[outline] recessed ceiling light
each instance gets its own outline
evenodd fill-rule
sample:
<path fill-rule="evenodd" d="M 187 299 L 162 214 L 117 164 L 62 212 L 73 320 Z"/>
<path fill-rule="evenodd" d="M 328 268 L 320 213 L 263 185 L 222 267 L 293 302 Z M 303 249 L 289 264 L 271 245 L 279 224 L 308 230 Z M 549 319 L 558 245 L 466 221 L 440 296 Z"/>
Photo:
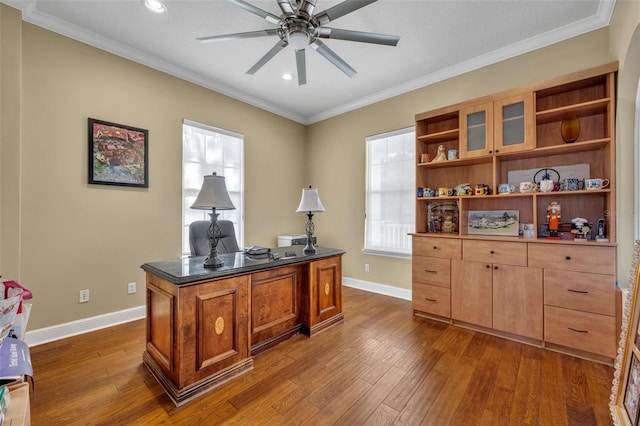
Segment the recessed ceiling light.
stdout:
<path fill-rule="evenodd" d="M 146 8 L 152 12 L 160 14 L 166 12 L 167 10 L 166 6 L 160 1 L 158 0 L 144 0 L 144 4 Z"/>
<path fill-rule="evenodd" d="M 294 75 L 290 73 L 284 73 L 281 78 L 286 81 L 289 81 L 294 79 Z"/>

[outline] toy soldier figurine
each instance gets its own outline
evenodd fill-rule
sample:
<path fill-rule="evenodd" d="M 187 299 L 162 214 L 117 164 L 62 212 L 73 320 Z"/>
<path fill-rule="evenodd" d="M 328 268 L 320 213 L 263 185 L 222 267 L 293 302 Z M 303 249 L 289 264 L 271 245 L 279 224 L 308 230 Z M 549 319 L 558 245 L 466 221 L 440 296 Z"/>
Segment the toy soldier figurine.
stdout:
<path fill-rule="evenodd" d="M 559 204 L 555 200 L 548 205 L 547 210 L 547 214 L 549 233 L 548 239 L 559 239 L 558 233 L 559 223 L 561 208 Z"/>

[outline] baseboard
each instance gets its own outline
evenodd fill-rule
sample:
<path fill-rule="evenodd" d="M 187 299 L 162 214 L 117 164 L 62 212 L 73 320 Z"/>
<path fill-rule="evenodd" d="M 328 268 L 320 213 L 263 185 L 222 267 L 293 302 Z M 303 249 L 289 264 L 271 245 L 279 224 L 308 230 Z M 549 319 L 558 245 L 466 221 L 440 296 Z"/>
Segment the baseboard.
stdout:
<path fill-rule="evenodd" d="M 146 307 L 145 305 L 92 317 L 26 332 L 24 341 L 31 347 L 65 338 L 128 322 L 145 318 L 146 314 Z"/>
<path fill-rule="evenodd" d="M 343 286 L 350 287 L 366 291 L 398 298 L 411 301 L 412 299 L 412 294 L 411 290 L 396 287 L 352 278 L 344 277 L 343 276 L 342 281 Z"/>

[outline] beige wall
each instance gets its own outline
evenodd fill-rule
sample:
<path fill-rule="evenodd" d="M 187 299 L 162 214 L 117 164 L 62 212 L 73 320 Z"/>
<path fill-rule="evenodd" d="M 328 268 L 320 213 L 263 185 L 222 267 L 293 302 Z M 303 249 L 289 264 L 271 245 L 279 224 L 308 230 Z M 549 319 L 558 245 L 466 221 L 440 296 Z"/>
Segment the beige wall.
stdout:
<path fill-rule="evenodd" d="M 634 1 L 622 1 L 618 0 L 610 26 L 610 54 L 621 62 L 618 76 L 617 105 L 617 177 L 618 188 L 617 207 L 616 211 L 618 228 L 618 280 L 626 285 L 632 258 L 634 237 L 634 227 L 639 224 L 638 213 L 635 209 L 635 199 L 638 195 L 638 187 L 629 184 L 634 181 L 634 168 L 640 166 L 635 163 L 634 135 L 635 135 L 636 98 L 638 91 L 638 81 L 640 77 L 640 2 Z"/>
<path fill-rule="evenodd" d="M 16 201 L 15 193 L 20 193 L 19 218 L 3 219 L 0 229 L 2 271 L 3 277 L 18 279 L 33 290 L 35 306 L 29 325 L 32 330 L 133 307 L 144 305 L 144 275 L 140 268 L 143 262 L 180 257 L 181 251 L 181 193 L 182 118 L 186 118 L 245 134 L 245 218 L 246 244 L 276 245 L 276 235 L 304 230 L 305 218 L 295 212 L 305 182 L 303 160 L 305 147 L 306 127 L 292 121 L 23 22 L 19 31 L 23 43 L 7 52 L 2 51 L 3 60 L 21 55 L 22 72 L 3 82 L 3 90 L 19 86 L 20 97 L 8 101 L 10 111 L 3 111 L 3 122 L 17 110 L 21 112 L 22 122 L 19 130 L 2 139 L 2 206 Z M 87 117 L 149 129 L 149 189 L 87 185 Z M 15 155 L 4 157 L 4 149 L 18 143 L 21 153 L 16 180 L 5 180 L 5 170 L 13 171 Z M 91 302 L 77 304 L 80 289 L 91 289 Z M 139 292 L 128 296 L 126 286 L 129 281 L 139 282 Z M 19 239 L 5 244 L 5 236 L 12 236 L 19 229 Z M 11 10 L 2 5 L 3 28 Z M 18 14 L 9 18 L 10 23 L 20 22 Z"/>
<path fill-rule="evenodd" d="M 415 114 L 519 86 L 543 80 L 609 62 L 607 29 L 603 29 L 459 76 L 310 126 L 307 159 L 310 169 L 310 181 L 319 187 L 327 211 L 317 218 L 316 231 L 330 245 L 344 248 L 347 252 L 343 265 L 343 274 L 348 277 L 409 289 L 411 285 L 411 269 L 409 260 L 388 258 L 363 254 L 365 194 L 365 137 L 371 135 L 413 125 Z M 370 273 L 364 271 L 364 263 L 370 263 Z"/>
<path fill-rule="evenodd" d="M 145 304 L 141 291 L 132 297 L 126 294 L 127 281 L 145 282 L 140 263 L 180 256 L 180 248 L 181 147 L 180 123 L 185 117 L 246 135 L 245 218 L 246 243 L 275 245 L 275 235 L 303 231 L 305 217 L 295 214 L 302 186 L 317 185 L 327 211 L 314 217 L 318 237 L 323 245 L 345 248 L 343 276 L 403 288 L 410 288 L 410 261 L 362 255 L 365 187 L 365 136 L 413 125 L 416 113 L 617 60 L 621 63 L 618 115 L 618 183 L 633 180 L 633 108 L 640 66 L 634 50 L 640 50 L 636 28 L 640 19 L 640 5 L 636 2 L 618 1 L 610 29 L 600 30 L 489 66 L 307 127 L 28 24 L 20 23 L 20 14 L 4 5 L 0 6 L 1 29 L 0 56 L 1 77 L 0 158 L 0 272 L 5 277 L 17 278 L 34 289 L 36 303 L 29 329 L 37 329 Z M 92 117 L 150 129 L 150 189 L 87 186 L 86 119 Z M 625 275 L 630 259 L 635 214 L 619 218 L 619 272 Z M 633 210 L 633 191 L 621 192 L 617 202 L 621 211 Z M 78 289 L 91 289 L 91 303 L 77 304 Z M 372 265 L 370 273 L 364 273 L 364 262 Z M 272 201 L 273 190 L 277 188 L 277 199 Z"/>

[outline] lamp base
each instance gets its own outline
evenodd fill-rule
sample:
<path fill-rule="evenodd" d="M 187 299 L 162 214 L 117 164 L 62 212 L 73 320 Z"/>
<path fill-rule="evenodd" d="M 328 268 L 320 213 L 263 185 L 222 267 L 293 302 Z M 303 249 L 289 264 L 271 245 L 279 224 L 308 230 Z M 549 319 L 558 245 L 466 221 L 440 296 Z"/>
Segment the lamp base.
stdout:
<path fill-rule="evenodd" d="M 220 267 L 224 265 L 224 261 L 221 259 L 216 255 L 214 256 L 210 255 L 205 258 L 203 265 L 206 268 L 216 268 Z"/>
<path fill-rule="evenodd" d="M 308 237 L 307 241 L 307 245 L 304 247 L 303 252 L 305 254 L 315 254 L 317 251 L 315 247 L 312 243 L 312 239 Z"/>

